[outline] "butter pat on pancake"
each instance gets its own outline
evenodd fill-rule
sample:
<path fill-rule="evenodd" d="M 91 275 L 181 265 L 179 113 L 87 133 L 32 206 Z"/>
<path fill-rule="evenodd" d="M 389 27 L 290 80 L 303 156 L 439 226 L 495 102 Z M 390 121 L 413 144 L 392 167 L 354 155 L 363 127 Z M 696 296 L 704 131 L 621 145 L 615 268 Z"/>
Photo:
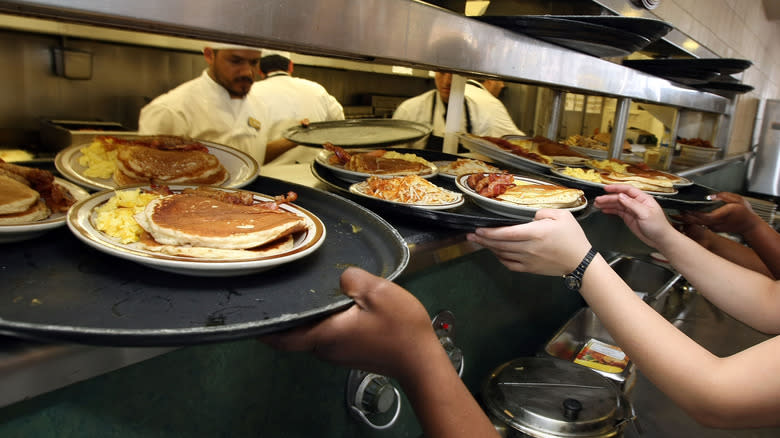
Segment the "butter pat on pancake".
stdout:
<path fill-rule="evenodd" d="M 304 218 L 282 209 L 271 209 L 260 204 L 248 205 L 235 204 L 210 197 L 193 194 L 176 194 L 151 201 L 144 210 L 135 216 L 137 221 L 158 243 L 168 245 L 187 245 L 199 247 L 230 249 L 244 249 L 257 247 L 295 232 L 305 230 L 306 222 Z"/>

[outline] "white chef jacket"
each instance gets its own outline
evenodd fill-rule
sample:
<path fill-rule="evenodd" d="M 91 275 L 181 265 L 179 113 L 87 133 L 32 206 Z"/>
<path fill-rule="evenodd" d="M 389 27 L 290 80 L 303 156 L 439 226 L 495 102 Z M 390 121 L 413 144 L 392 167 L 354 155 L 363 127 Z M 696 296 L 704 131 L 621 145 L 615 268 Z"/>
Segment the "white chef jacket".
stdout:
<path fill-rule="evenodd" d="M 270 74 L 264 79 L 255 83 L 250 92 L 250 98 L 260 101 L 268 110 L 267 118 L 263 121 L 268 128 L 268 141 L 280 139 L 288 128 L 298 125 L 304 119 L 308 119 L 311 123 L 325 121 L 344 120 L 343 106 L 320 84 L 306 79 L 291 76 L 286 72 L 278 71 Z M 299 146 L 287 151 L 266 165 L 290 164 L 312 161 L 320 149 L 304 146 Z"/>
<path fill-rule="evenodd" d="M 466 105 L 461 131 L 480 136 L 487 136 L 500 137 L 506 135 L 525 135 L 516 126 L 502 102 L 485 89 L 478 81 L 468 80 L 464 92 L 464 98 Z M 394 112 L 392 119 L 408 120 L 432 125 L 432 135 L 443 138 L 445 131 L 445 114 L 446 104 L 442 101 L 438 91 L 434 89 L 403 101 Z"/>
<path fill-rule="evenodd" d="M 205 70 L 200 76 L 183 84 L 156 98 L 141 110 L 139 120 L 139 133 L 143 135 L 170 135 L 185 136 L 227 145 L 251 155 L 261 166 L 264 160 L 267 140 L 265 121 L 267 110 L 258 100 L 246 98 L 233 99 L 226 89 L 212 79 Z"/>

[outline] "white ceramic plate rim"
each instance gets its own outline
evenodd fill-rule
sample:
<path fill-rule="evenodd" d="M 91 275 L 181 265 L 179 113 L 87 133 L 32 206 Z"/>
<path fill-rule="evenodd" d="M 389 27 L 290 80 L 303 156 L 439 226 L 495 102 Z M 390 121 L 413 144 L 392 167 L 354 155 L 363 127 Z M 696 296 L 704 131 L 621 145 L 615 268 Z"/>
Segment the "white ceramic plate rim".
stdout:
<path fill-rule="evenodd" d="M 583 179 L 576 178 L 561 172 L 559 168 L 554 168 L 550 169 L 552 173 L 558 176 L 587 185 L 595 187 L 600 187 L 602 188 L 609 184 L 607 184 L 594 182 Z M 644 192 L 652 195 L 671 196 L 675 195 L 679 193 L 675 188 L 673 192 L 660 192 L 644 190 L 640 189 Z M 619 183 L 615 183 L 614 185 L 621 184 Z"/>
<path fill-rule="evenodd" d="M 673 186 L 678 187 L 684 187 L 688 186 L 693 185 L 693 181 L 683 177 L 669 173 L 670 172 L 659 171 L 676 177 L 680 179 L 672 182 Z M 595 170 L 607 170 L 605 169 L 601 169 L 591 164 L 586 162 L 586 167 L 591 168 Z"/>
<path fill-rule="evenodd" d="M 39 221 L 22 224 L 8 225 L 0 225 L 0 242 L 5 241 L 12 241 L 23 240 L 26 236 L 33 237 L 45 231 L 59 227 L 65 224 L 67 213 L 54 213 L 47 218 Z M 76 200 L 80 201 L 89 197 L 89 193 L 82 188 L 68 181 L 55 177 L 54 179 L 55 183 L 68 189 Z"/>
<path fill-rule="evenodd" d="M 330 163 L 328 159 L 334 152 L 322 149 L 315 158 L 318 163 L 334 172 L 339 177 L 347 181 L 354 182 L 359 182 L 363 181 L 369 177 L 374 176 L 381 178 L 390 178 L 398 176 L 406 176 L 410 173 L 398 174 L 376 174 L 353 171 L 345 169 L 340 165 L 334 165 Z M 418 173 L 416 175 L 426 179 L 432 178 L 438 174 L 439 170 L 432 162 L 430 167 L 429 165 L 430 173 Z M 348 153 L 361 153 L 371 151 L 363 149 L 350 149 Z"/>
<path fill-rule="evenodd" d="M 349 186 L 349 191 L 354 194 L 371 199 L 386 202 L 392 204 L 418 208 L 429 210 L 442 210 L 454 208 L 462 205 L 465 201 L 463 195 L 443 188 L 441 189 L 458 195 L 458 200 L 447 204 L 412 204 L 388 200 L 376 197 L 363 193 L 360 189 L 361 185 L 365 184 L 365 181 L 353 183 L 353 184 Z"/>
<path fill-rule="evenodd" d="M 229 188 L 238 188 L 246 186 L 256 179 L 259 167 L 257 162 L 249 155 L 241 151 L 228 146 L 205 141 L 197 140 L 208 148 L 210 153 L 216 156 L 226 169 L 229 175 L 227 180 L 218 186 Z M 88 177 L 82 173 L 87 169 L 78 163 L 78 159 L 82 156 L 80 149 L 89 146 L 90 142 L 70 146 L 60 151 L 55 158 L 55 166 L 60 173 L 74 183 L 96 190 L 114 189 L 118 187 L 117 183 L 111 178 L 98 178 Z"/>
<path fill-rule="evenodd" d="M 321 220 L 308 211 L 298 206 L 287 204 L 282 205 L 281 208 L 306 218 L 308 231 L 301 237 L 297 238 L 293 248 L 278 254 L 253 258 L 230 260 L 185 257 L 162 254 L 138 248 L 131 244 L 122 244 L 117 240 L 95 229 L 92 223 L 94 209 L 105 202 L 114 195 L 115 190 L 107 190 L 95 194 L 73 206 L 67 215 L 67 224 L 75 236 L 91 247 L 111 255 L 165 270 L 176 272 L 189 273 L 199 271 L 207 273 L 211 271 L 254 272 L 296 260 L 316 250 L 324 241 L 326 233 L 324 225 Z M 271 196 L 252 192 L 258 201 L 273 200 Z M 168 186 L 171 190 L 176 191 L 197 186 Z M 122 190 L 131 190 L 138 187 L 147 188 L 149 186 L 135 186 L 119 189 Z M 237 190 L 223 189 L 229 191 Z"/>
<path fill-rule="evenodd" d="M 471 175 L 462 175 L 455 180 L 457 187 L 466 195 L 472 198 L 478 204 L 484 208 L 497 213 L 514 217 L 526 217 L 549 207 L 530 207 L 524 206 L 507 201 L 499 200 L 487 197 L 479 194 L 467 184 L 466 179 Z M 521 181 L 547 185 L 557 185 L 552 183 L 531 178 L 513 175 L 515 181 Z M 580 205 L 572 207 L 557 208 L 560 210 L 566 210 L 571 212 L 575 212 L 586 208 L 588 203 L 586 198 L 585 201 Z"/>

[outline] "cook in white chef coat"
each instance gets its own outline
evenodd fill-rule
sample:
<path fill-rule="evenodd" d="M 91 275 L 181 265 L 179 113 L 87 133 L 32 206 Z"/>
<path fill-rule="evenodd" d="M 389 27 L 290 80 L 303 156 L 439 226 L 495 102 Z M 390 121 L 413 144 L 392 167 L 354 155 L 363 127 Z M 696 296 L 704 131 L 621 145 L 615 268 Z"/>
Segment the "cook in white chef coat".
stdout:
<path fill-rule="evenodd" d="M 264 122 L 267 110 L 261 101 L 246 98 L 258 74 L 261 49 L 236 45 L 213 43 L 202 50 L 209 67 L 198 77 L 182 84 L 157 98 L 141 109 L 139 120 L 139 133 L 143 135 L 178 135 L 227 145 L 249 154 L 261 165 L 264 161 L 267 138 Z"/>
<path fill-rule="evenodd" d="M 464 118 L 461 131 L 480 136 L 489 136 L 500 137 L 506 135 L 525 135 L 516 126 L 503 103 L 494 96 L 478 81 L 470 79 L 466 83 L 464 94 Z M 406 120 L 429 124 L 432 126 L 432 132 L 428 139 L 426 144 L 416 144 L 415 147 L 424 147 L 428 149 L 441 150 L 444 136 L 447 105 L 449 98 L 453 74 L 445 72 L 435 72 L 435 78 L 436 89 L 424 93 L 406 100 L 400 104 L 393 114 L 393 119 Z"/>
<path fill-rule="evenodd" d="M 283 134 L 287 129 L 304 121 L 313 122 L 344 120 L 343 106 L 319 83 L 309 80 L 292 76 L 293 66 L 289 52 L 270 50 L 264 50 L 260 63 L 260 73 L 263 79 L 254 84 L 249 97 L 259 101 L 270 109 L 267 116 L 263 121 L 268 130 L 268 143 L 266 151 L 266 165 L 305 163 L 311 163 L 320 149 L 312 147 L 300 146 L 284 138 Z"/>

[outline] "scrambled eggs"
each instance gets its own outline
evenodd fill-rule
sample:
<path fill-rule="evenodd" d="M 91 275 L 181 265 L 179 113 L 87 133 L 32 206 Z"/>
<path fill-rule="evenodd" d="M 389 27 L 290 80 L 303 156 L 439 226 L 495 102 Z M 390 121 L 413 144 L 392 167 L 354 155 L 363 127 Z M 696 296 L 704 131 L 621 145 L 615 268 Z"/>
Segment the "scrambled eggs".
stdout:
<path fill-rule="evenodd" d="M 79 164 L 87 168 L 84 172 L 84 175 L 89 177 L 106 179 L 112 176 L 116 168 L 115 162 L 117 154 L 117 149 L 110 144 L 112 143 L 104 144 L 102 140 L 97 139 L 89 145 L 80 149 L 82 156 L 78 158 Z"/>
<path fill-rule="evenodd" d="M 593 169 L 574 168 L 570 167 L 566 167 L 560 172 L 566 175 L 579 179 L 590 181 L 598 183 L 602 183 L 602 181 L 599 172 Z"/>
<path fill-rule="evenodd" d="M 613 171 L 620 172 L 625 172 L 628 166 L 627 164 L 623 164 L 612 160 L 589 160 L 588 163 L 595 167 L 600 169 Z"/>
<path fill-rule="evenodd" d="M 159 197 L 159 195 L 150 193 L 142 193 L 140 189 L 133 190 L 117 191 L 107 202 L 96 209 L 95 212 L 94 224 L 96 229 L 118 239 L 124 244 L 136 242 L 140 239 L 143 229 L 139 226 L 134 217 L 135 214 L 143 210 L 148 203 Z"/>

